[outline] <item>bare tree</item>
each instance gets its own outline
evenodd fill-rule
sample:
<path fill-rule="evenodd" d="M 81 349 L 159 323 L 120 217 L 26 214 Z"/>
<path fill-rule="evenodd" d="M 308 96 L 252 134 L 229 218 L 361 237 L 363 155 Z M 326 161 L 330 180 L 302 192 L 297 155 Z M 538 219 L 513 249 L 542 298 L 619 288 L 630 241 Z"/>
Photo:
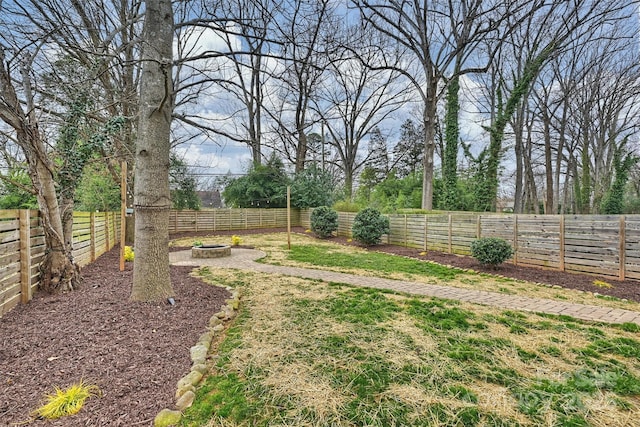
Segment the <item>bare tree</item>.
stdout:
<path fill-rule="evenodd" d="M 597 28 L 582 37 L 574 38 L 550 60 L 549 66 L 541 71 L 529 94 L 525 95 L 511 123 L 515 137 L 517 166 L 516 181 L 516 210 L 525 188 L 534 188 L 533 176 L 525 169 L 535 163 L 544 174 L 543 199 L 546 214 L 570 211 L 597 212 L 602 198 L 611 184 L 612 163 L 619 145 L 634 133 L 638 115 L 633 107 L 638 97 L 638 60 L 633 47 L 635 31 L 634 19 L 627 20 L 624 13 L 619 13 L 617 25 Z M 520 131 L 516 118 L 522 110 L 530 118 L 533 131 L 533 150 L 523 154 L 517 136 Z M 521 55 L 523 50 L 519 48 L 516 54 Z M 570 207 L 572 197 L 575 207 Z M 519 173 L 523 166 L 526 173 Z"/>
<path fill-rule="evenodd" d="M 597 37 L 605 37 L 606 28 L 626 14 L 630 5 L 612 1 L 579 0 L 570 4 L 563 1 L 554 1 L 537 8 L 524 19 L 516 29 L 509 34 L 509 42 L 500 44 L 505 48 L 513 49 L 513 56 L 506 55 L 502 58 L 517 58 L 516 66 L 510 69 L 507 61 L 497 64 L 501 78 L 507 85 L 494 86 L 491 103 L 492 107 L 491 124 L 489 131 L 490 142 L 484 158 L 486 162 L 485 173 L 478 177 L 479 187 L 476 210 L 494 210 L 498 186 L 498 174 L 506 130 L 515 113 L 532 88 L 544 68 L 556 57 L 564 53 L 574 40 L 584 41 Z"/>
<path fill-rule="evenodd" d="M 555 125 L 564 129 L 568 134 L 562 138 L 577 140 L 581 143 L 573 147 L 574 152 L 566 154 L 580 159 L 579 166 L 576 170 L 581 176 L 574 176 L 574 185 L 580 196 L 577 200 L 577 210 L 584 213 L 598 212 L 604 196 L 611 186 L 613 178 L 613 164 L 616 154 L 622 149 L 638 130 L 639 113 L 635 107 L 640 97 L 640 70 L 637 54 L 629 49 L 615 50 L 616 43 L 622 43 L 622 38 L 615 41 L 604 42 L 583 57 L 589 66 L 581 79 L 577 81 L 571 92 L 567 94 L 570 100 L 568 116 L 573 119 L 562 124 L 560 117 L 554 118 Z"/>
<path fill-rule="evenodd" d="M 140 111 L 135 161 L 136 165 L 134 204 L 136 216 L 135 226 L 136 248 L 131 299 L 141 301 L 157 301 L 172 297 L 174 293 L 170 280 L 168 243 L 169 237 L 168 223 L 171 204 L 168 175 L 170 156 L 170 132 L 174 93 L 172 76 L 173 52 L 173 13 L 171 0 L 146 0 L 142 55 L 142 72 L 140 94 Z"/>
<path fill-rule="evenodd" d="M 180 57 L 177 68 L 180 73 L 176 86 L 177 97 L 174 117 L 180 122 L 197 128 L 207 133 L 213 138 L 217 136 L 244 143 L 250 148 L 254 165 L 262 162 L 265 127 L 265 103 L 269 97 L 267 81 L 271 78 L 275 64 L 269 64 L 269 58 L 278 58 L 274 44 L 273 35 L 276 17 L 281 15 L 281 0 L 234 0 L 205 5 L 197 11 L 197 17 L 179 24 L 178 29 L 181 33 Z M 204 95 L 213 96 L 220 101 L 206 117 L 185 108 Z M 193 49 L 206 35 L 215 38 L 224 46 L 208 46 L 203 50 Z"/>
<path fill-rule="evenodd" d="M 277 28 L 274 36 L 282 41 L 282 53 L 283 71 L 276 74 L 279 90 L 277 94 L 277 110 L 270 114 L 276 125 L 276 140 L 273 148 L 282 152 L 295 166 L 295 173 L 304 170 L 308 148 L 307 134 L 316 121 L 311 118 L 313 98 L 316 94 L 325 70 L 331 58 L 329 51 L 334 47 L 331 42 L 335 28 L 335 24 L 329 0 L 298 0 L 288 1 L 284 18 Z"/>
<path fill-rule="evenodd" d="M 366 65 L 380 60 L 381 51 L 377 48 L 364 47 L 357 52 L 357 58 L 351 56 L 355 49 L 350 47 L 344 50 L 341 58 L 333 61 L 329 68 L 329 75 L 323 86 L 319 99 L 318 111 L 327 124 L 327 129 L 331 136 L 331 142 L 340 160 L 339 167 L 344 175 L 346 196 L 351 198 L 355 174 L 367 160 L 367 156 L 360 153 L 361 143 L 367 135 L 383 121 L 408 102 L 407 87 L 402 80 L 402 74 L 390 69 L 375 70 Z M 353 32 L 348 34 L 349 40 L 356 40 L 363 36 L 358 28 L 351 28 Z M 369 36 L 374 37 L 370 32 Z"/>
<path fill-rule="evenodd" d="M 82 176 L 83 165 L 90 155 L 101 155 L 109 169 L 115 182 L 120 182 L 120 161 L 125 160 L 132 163 L 133 143 L 133 127 L 137 118 L 137 77 L 138 73 L 136 45 L 139 34 L 140 3 L 136 1 L 123 1 L 113 0 L 100 3 L 71 0 L 28 0 L 18 4 L 12 12 L 26 23 L 29 29 L 44 35 L 49 52 L 39 61 L 45 63 L 36 66 L 43 82 L 36 87 L 39 110 L 45 112 L 58 123 L 49 122 L 49 129 L 61 133 L 55 138 L 60 144 L 56 152 L 63 165 L 58 172 L 59 195 L 65 239 L 70 246 L 72 239 L 74 192 Z M 95 137 L 87 135 L 81 151 L 75 144 L 73 133 L 79 132 L 79 123 L 83 123 L 84 133 L 90 133 L 89 128 L 93 127 L 96 132 Z M 97 143 L 102 137 L 98 134 L 107 129 L 110 137 L 102 143 Z M 116 122 L 118 130 L 112 126 Z"/>
<path fill-rule="evenodd" d="M 489 37 L 499 38 L 498 29 L 511 27 L 503 23 L 508 15 L 516 22 L 520 19 L 522 6 L 513 2 L 482 1 L 478 0 L 456 2 L 423 0 L 406 1 L 402 0 L 352 0 L 353 4 L 358 8 L 364 21 L 401 46 L 411 59 L 397 64 L 389 57 L 382 67 L 395 69 L 405 74 L 420 97 L 423 108 L 422 123 L 424 130 L 423 185 L 422 208 L 433 209 L 433 184 L 437 107 L 444 85 L 451 78 L 455 84 L 460 75 L 484 71 L 488 68 L 495 50 L 482 52 L 476 47 Z M 452 143 L 447 151 L 457 151 Z M 468 60 L 473 56 L 473 61 Z"/>

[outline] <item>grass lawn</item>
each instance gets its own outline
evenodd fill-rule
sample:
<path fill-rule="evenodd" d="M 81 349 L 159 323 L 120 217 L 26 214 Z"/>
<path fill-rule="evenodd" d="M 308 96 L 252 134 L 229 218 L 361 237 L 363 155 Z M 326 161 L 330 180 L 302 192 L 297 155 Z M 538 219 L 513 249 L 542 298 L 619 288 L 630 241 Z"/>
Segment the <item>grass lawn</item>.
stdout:
<path fill-rule="evenodd" d="M 282 233 L 267 234 L 242 236 L 242 244 L 253 246 L 266 252 L 267 256 L 259 262 L 280 265 L 330 270 L 361 275 L 413 281 L 420 283 L 447 286 L 556 300 L 591 305 L 640 311 L 640 304 L 632 301 L 625 301 L 611 297 L 566 289 L 548 287 L 522 281 L 491 275 L 465 272 L 457 269 L 444 267 L 434 263 L 379 253 L 333 243 L 329 240 L 319 240 L 306 235 L 292 234 L 292 250 L 287 251 L 286 234 Z M 230 236 L 211 236 L 197 239 L 206 244 L 217 243 L 230 243 Z M 175 246 L 190 246 L 196 239 L 190 238 L 174 241 Z"/>
<path fill-rule="evenodd" d="M 239 288 L 242 294 L 241 312 L 219 344 L 210 375 L 200 385 L 194 405 L 186 411 L 182 426 L 620 426 L 640 426 L 640 342 L 637 325 L 615 326 L 583 323 L 569 318 L 534 315 L 451 301 L 403 295 L 297 278 L 203 267 L 198 273 L 211 283 Z M 282 235 L 243 236 L 244 244 L 252 244 L 270 253 L 266 262 L 296 265 L 317 264 L 321 267 L 388 277 L 421 277 L 425 283 L 459 282 L 464 279 L 485 283 L 494 279 L 434 266 L 418 271 L 403 258 L 377 254 L 370 260 L 366 252 L 295 237 L 293 252 L 282 250 Z M 492 286 L 506 287 L 533 287 L 525 283 L 499 281 Z M 295 248 L 303 242 L 312 246 Z"/>

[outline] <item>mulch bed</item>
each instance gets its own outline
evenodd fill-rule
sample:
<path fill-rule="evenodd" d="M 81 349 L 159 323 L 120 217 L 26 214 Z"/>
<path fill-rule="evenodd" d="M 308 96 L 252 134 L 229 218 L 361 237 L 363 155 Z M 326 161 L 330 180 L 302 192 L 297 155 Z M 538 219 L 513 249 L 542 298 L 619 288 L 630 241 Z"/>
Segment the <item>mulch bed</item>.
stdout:
<path fill-rule="evenodd" d="M 632 280 L 620 281 L 610 277 L 600 277 L 591 275 L 570 273 L 557 270 L 546 269 L 517 265 L 507 262 L 495 268 L 481 265 L 474 257 L 430 251 L 421 256 L 422 250 L 386 244 L 381 244 L 368 249 L 418 259 L 427 260 L 463 269 L 471 269 L 478 272 L 491 274 L 548 285 L 553 285 L 569 289 L 584 291 L 640 302 L 640 282 Z M 356 242 L 348 242 L 344 237 L 335 237 L 336 242 L 348 245 L 359 246 Z M 611 288 L 598 287 L 593 284 L 595 280 L 600 280 L 610 284 Z"/>
<path fill-rule="evenodd" d="M 128 263 L 125 272 L 119 272 L 118 251 L 117 247 L 83 269 L 83 286 L 72 294 L 56 295 L 37 293 L 33 301 L 27 305 L 18 307 L 0 319 L 0 426 L 10 426 L 30 420 L 29 414 L 41 403 L 44 394 L 52 392 L 54 387 L 66 387 L 81 380 L 99 387 L 103 395 L 89 400 L 80 414 L 55 421 L 31 420 L 30 426 L 150 426 L 154 417 L 162 408 L 172 407 L 176 382 L 190 370 L 189 349 L 205 330 L 209 319 L 223 305 L 229 294 L 226 290 L 206 284 L 191 275 L 192 267 L 171 267 L 171 276 L 176 296 L 177 305 L 136 303 L 128 301 L 132 279 L 132 265 Z M 406 256 L 513 278 L 599 293 L 640 302 L 640 283 L 601 278 L 614 286 L 610 289 L 595 287 L 592 282 L 598 277 L 505 264 L 496 270 L 480 266 L 474 258 L 430 251 L 425 255 L 420 255 L 420 250 L 390 245 L 378 245 L 368 249 Z M 287 231 L 283 228 L 216 232 L 223 235 L 264 233 Z M 341 244 L 359 246 L 343 237 L 330 239 Z M 204 233 L 182 233 L 171 238 L 201 236 Z M 291 230 L 303 234 L 304 228 L 296 227 Z"/>
<path fill-rule="evenodd" d="M 81 380 L 100 387 L 103 396 L 89 399 L 79 414 L 54 421 L 34 420 L 29 426 L 150 426 L 156 414 L 162 409 L 173 405 L 177 381 L 189 372 L 191 365 L 189 350 L 206 330 L 210 318 L 231 295 L 225 289 L 209 285 L 190 275 L 192 267 L 171 266 L 171 278 L 176 296 L 176 305 L 129 302 L 133 264 L 127 263 L 125 272 L 119 272 L 119 251 L 117 247 L 82 269 L 83 283 L 80 289 L 68 294 L 54 295 L 39 292 L 28 305 L 19 306 L 0 319 L 0 425 L 9 426 L 30 420 L 29 414 L 42 403 L 42 398 L 56 387 L 64 388 Z"/>

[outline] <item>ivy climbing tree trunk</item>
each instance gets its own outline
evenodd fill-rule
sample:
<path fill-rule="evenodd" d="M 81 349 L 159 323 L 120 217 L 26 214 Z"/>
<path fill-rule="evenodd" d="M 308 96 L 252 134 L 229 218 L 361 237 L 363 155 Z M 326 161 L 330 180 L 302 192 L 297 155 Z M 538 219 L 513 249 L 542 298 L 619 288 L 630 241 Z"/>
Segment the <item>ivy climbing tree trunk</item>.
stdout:
<path fill-rule="evenodd" d="M 145 4 L 146 8 L 143 35 L 142 69 L 138 132 L 135 160 L 134 204 L 135 212 L 135 234 L 136 238 L 133 283 L 131 299 L 137 301 L 161 301 L 174 295 L 169 273 L 168 231 L 169 211 L 171 205 L 169 185 L 170 141 L 170 129 L 173 100 L 172 69 L 173 19 L 171 0 L 147 0 Z"/>
<path fill-rule="evenodd" d="M 79 268 L 73 261 L 70 242 L 65 242 L 62 218 L 57 196 L 54 176 L 54 166 L 47 152 L 43 136 L 39 129 L 39 125 L 33 102 L 32 85 L 29 73 L 32 58 L 25 53 L 26 57 L 21 59 L 21 66 L 12 68 L 12 61 L 6 59 L 4 50 L 0 45 L 0 120 L 12 128 L 15 134 L 15 141 L 22 151 L 27 162 L 28 170 L 41 214 L 42 225 L 45 237 L 46 252 L 40 266 L 40 288 L 50 292 L 73 290 L 79 280 Z M 11 73 L 19 69 L 21 77 L 23 98 L 19 99 L 15 84 L 17 80 Z"/>
<path fill-rule="evenodd" d="M 522 76 L 516 82 L 503 107 L 501 91 L 497 92 L 497 108 L 496 117 L 490 128 L 490 140 L 488 151 L 486 176 L 482 179 L 486 182 L 482 187 L 483 191 L 477 195 L 476 209 L 480 211 L 495 211 L 498 188 L 498 171 L 503 149 L 502 145 L 504 138 L 505 129 L 522 100 L 527 94 L 543 66 L 556 49 L 556 42 L 551 42 L 535 56 L 527 60 Z"/>
<path fill-rule="evenodd" d="M 454 75 L 448 83 L 446 101 L 445 134 L 445 145 L 442 163 L 443 187 L 444 193 L 443 195 L 442 208 L 446 210 L 455 210 L 459 208 L 459 201 L 457 187 L 457 163 L 459 132 L 459 123 L 458 119 L 459 111 L 459 90 L 460 86 L 459 82 L 460 76 L 454 73 Z"/>

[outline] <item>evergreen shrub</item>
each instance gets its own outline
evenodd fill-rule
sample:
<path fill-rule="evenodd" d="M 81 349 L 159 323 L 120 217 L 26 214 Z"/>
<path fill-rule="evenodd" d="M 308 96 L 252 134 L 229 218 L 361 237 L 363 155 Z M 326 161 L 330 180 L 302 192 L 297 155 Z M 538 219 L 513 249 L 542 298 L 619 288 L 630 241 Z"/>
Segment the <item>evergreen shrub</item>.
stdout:
<path fill-rule="evenodd" d="M 365 208 L 356 215 L 352 228 L 352 234 L 354 239 L 363 244 L 368 245 L 374 245 L 380 243 L 381 237 L 383 235 L 389 233 L 389 219 L 374 208 Z"/>
<path fill-rule="evenodd" d="M 333 209 L 327 206 L 321 206 L 313 210 L 311 214 L 311 229 L 318 237 L 323 238 L 331 237 L 333 233 L 338 229 L 338 213 Z"/>
<path fill-rule="evenodd" d="M 509 243 L 503 239 L 497 238 L 486 237 L 475 240 L 471 244 L 471 255 L 483 265 L 490 265 L 495 267 L 501 264 L 513 255 L 513 250 Z"/>

